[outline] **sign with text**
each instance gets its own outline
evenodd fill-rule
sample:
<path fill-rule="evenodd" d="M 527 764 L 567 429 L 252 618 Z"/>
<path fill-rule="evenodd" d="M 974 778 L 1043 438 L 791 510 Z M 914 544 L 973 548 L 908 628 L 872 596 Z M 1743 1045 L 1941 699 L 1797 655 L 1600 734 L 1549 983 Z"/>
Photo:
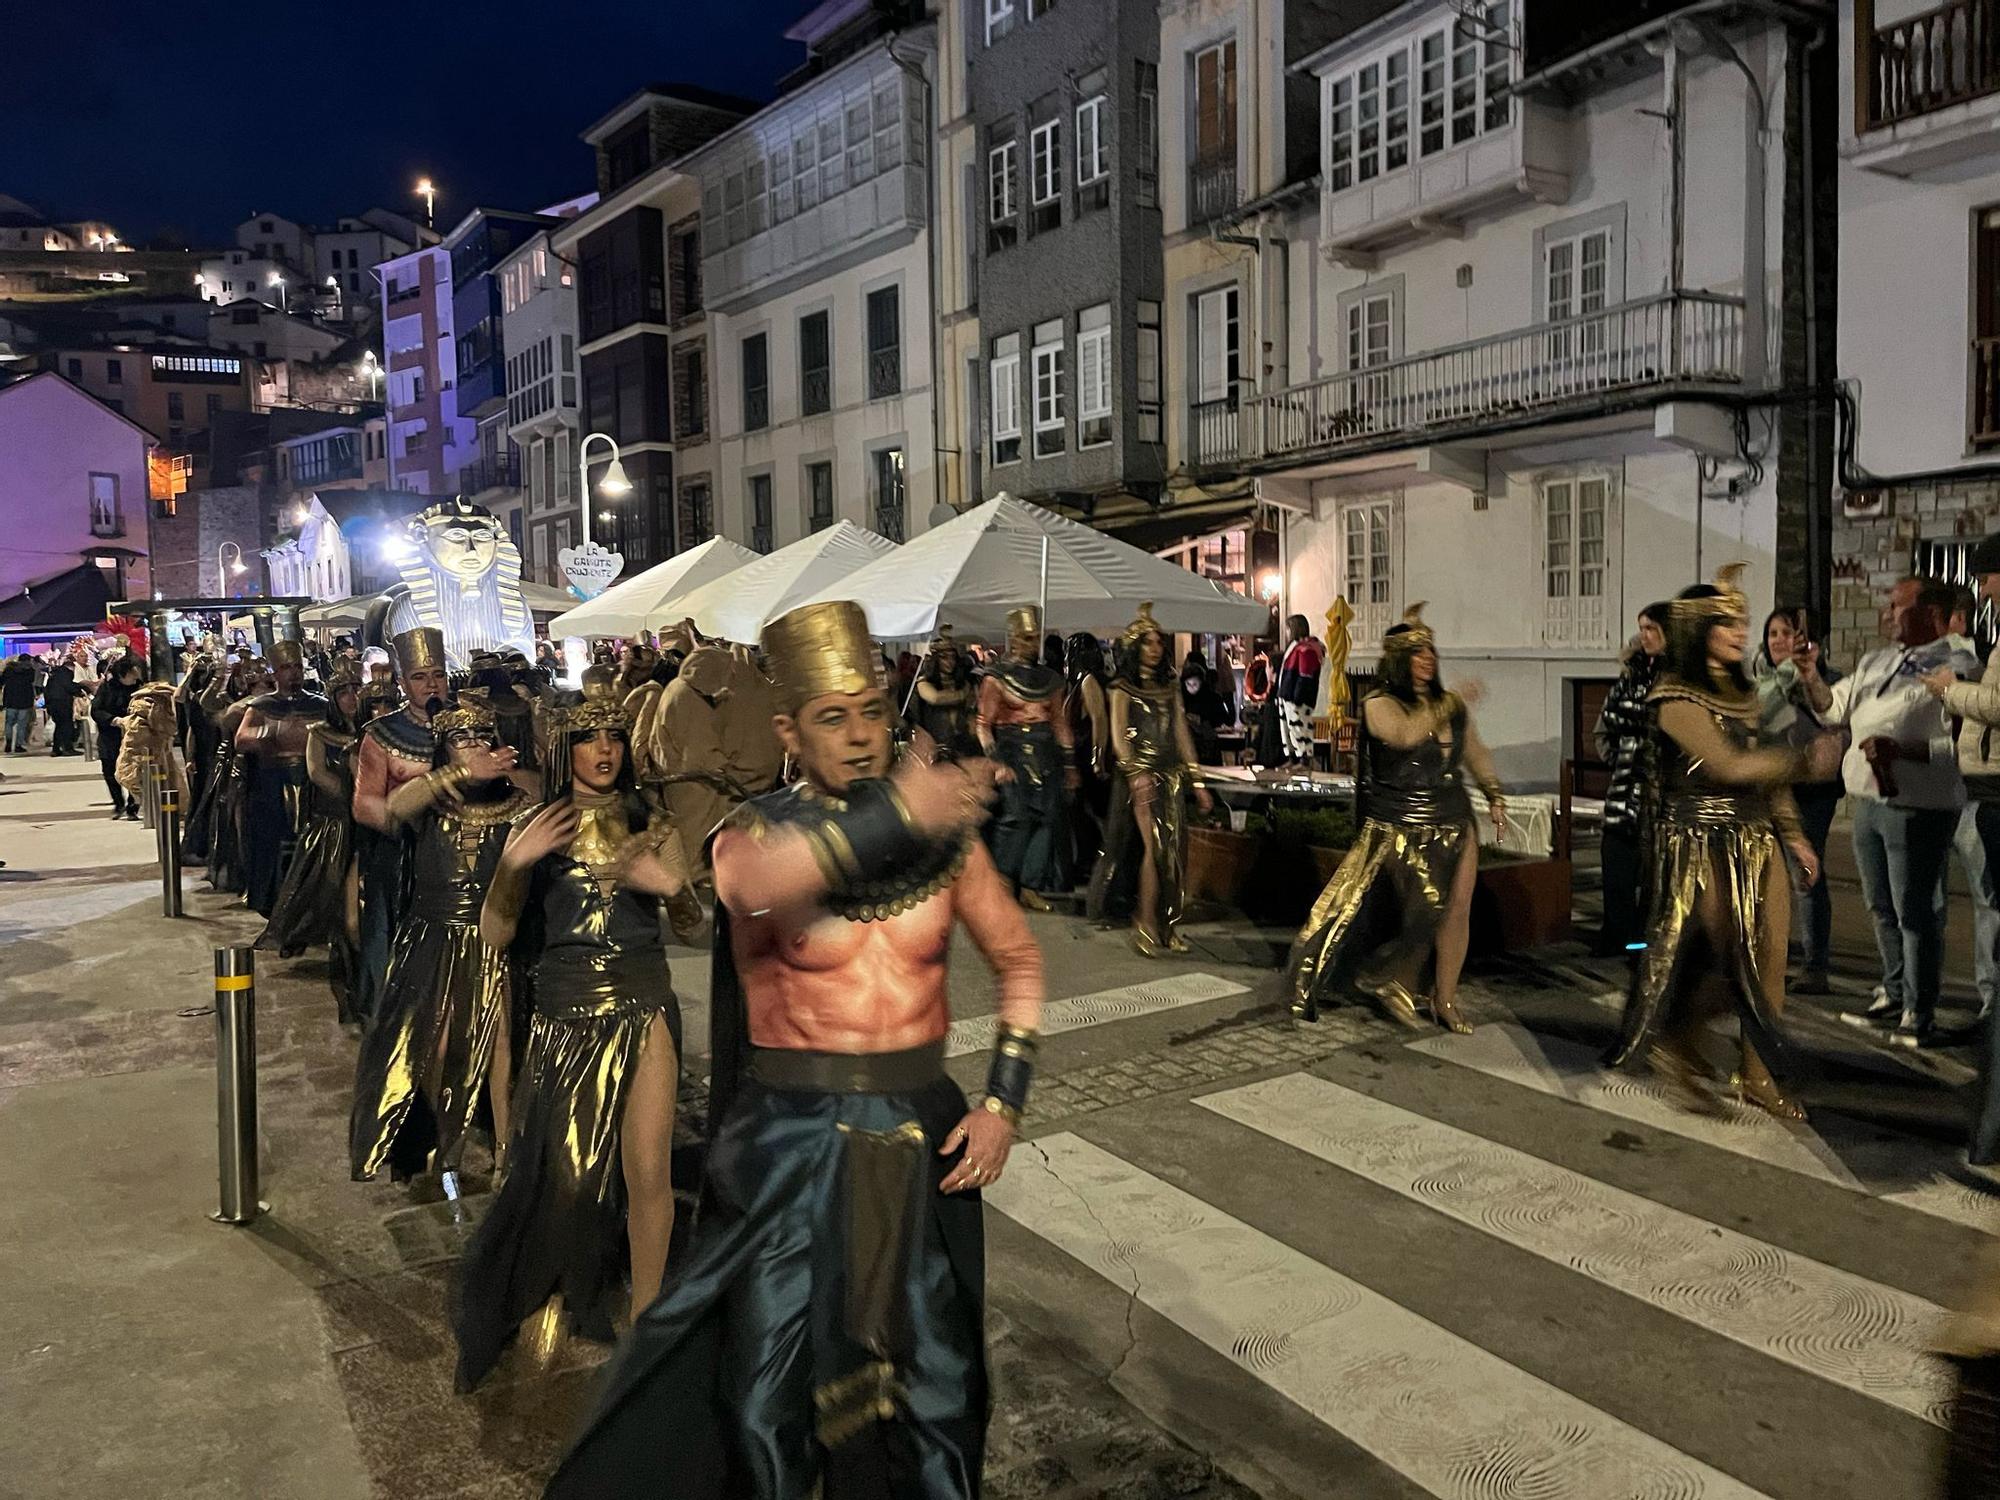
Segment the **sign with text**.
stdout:
<path fill-rule="evenodd" d="M 559 567 L 579 597 L 588 600 L 604 592 L 622 571 L 624 560 L 622 554 L 609 551 L 591 540 L 579 548 L 564 547 L 557 552 Z"/>

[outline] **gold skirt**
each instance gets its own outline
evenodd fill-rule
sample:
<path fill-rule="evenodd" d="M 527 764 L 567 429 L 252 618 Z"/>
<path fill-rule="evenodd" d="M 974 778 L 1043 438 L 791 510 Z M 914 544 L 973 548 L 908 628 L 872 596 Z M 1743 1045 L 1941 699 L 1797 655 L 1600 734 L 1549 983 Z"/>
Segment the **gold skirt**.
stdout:
<path fill-rule="evenodd" d="M 1474 842 L 1471 822 L 1391 824 L 1367 817 L 1338 869 L 1316 900 L 1287 963 L 1292 1011 L 1306 1019 L 1316 1019 L 1321 1003 L 1332 1001 L 1342 986 L 1361 988 L 1393 978 L 1421 994 L 1429 990 L 1436 941 L 1459 865 Z"/>
<path fill-rule="evenodd" d="M 1187 767 L 1179 765 L 1130 770 L 1113 778 L 1104 849 L 1093 871 L 1086 898 L 1086 914 L 1092 921 L 1103 921 L 1134 906 L 1138 865 L 1146 858 L 1137 798 L 1132 795 L 1132 783 L 1142 776 L 1154 778 L 1154 794 L 1148 819 L 1153 839 L 1153 860 L 1160 892 L 1160 932 L 1151 936 L 1170 944 L 1182 920 L 1185 902 L 1186 798 L 1189 782 Z M 1142 929 L 1152 915 L 1144 912 L 1134 914 Z"/>
<path fill-rule="evenodd" d="M 1637 966 L 1623 1018 L 1620 1042 L 1608 1060 L 1616 1066 L 1641 1058 L 1662 1033 L 1698 1025 L 1703 1018 L 1698 991 L 1717 982 L 1730 993 L 1747 1037 L 1773 1072 L 1779 1071 L 1782 1048 L 1775 996 L 1781 996 L 1783 975 L 1766 973 L 1765 953 L 1784 961 L 1789 886 L 1779 838 L 1769 821 L 1682 821 L 1662 817 L 1651 829 L 1647 946 Z M 1704 903 L 1718 903 L 1705 923 L 1700 913 Z"/>

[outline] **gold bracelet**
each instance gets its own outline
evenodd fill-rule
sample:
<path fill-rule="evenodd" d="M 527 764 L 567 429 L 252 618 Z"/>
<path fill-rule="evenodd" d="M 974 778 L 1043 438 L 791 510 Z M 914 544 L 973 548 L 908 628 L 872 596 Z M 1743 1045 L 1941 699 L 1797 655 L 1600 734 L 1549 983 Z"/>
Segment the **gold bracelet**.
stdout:
<path fill-rule="evenodd" d="M 1011 1126 L 1018 1128 L 1022 1117 L 1021 1111 L 1007 1104 L 996 1096 L 988 1094 L 982 1101 L 982 1107 L 985 1111 L 999 1116 Z"/>

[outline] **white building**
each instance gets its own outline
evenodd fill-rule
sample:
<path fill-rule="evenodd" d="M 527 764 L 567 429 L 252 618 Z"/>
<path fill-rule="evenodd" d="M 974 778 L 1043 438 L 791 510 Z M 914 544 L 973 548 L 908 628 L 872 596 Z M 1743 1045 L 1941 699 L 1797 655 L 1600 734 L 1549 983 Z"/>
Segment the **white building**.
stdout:
<path fill-rule="evenodd" d="M 394 557 L 403 523 L 427 504 L 423 497 L 390 491 L 328 489 L 315 491 L 284 519 L 287 534 L 263 553 L 269 568 L 272 593 L 332 602 L 381 589 L 399 577 Z"/>
<path fill-rule="evenodd" d="M 1959 28 L 1986 12 L 1885 0 L 1841 0 L 1840 13 L 1839 167 L 1838 370 L 1859 418 L 1854 471 L 1841 476 L 1845 492 L 1833 529 L 1833 660 L 1845 667 L 1879 641 L 1877 617 L 1885 587 L 1913 569 L 1956 577 L 1970 543 L 2000 527 L 2000 128 L 2000 54 L 1967 44 Z"/>
<path fill-rule="evenodd" d="M 1169 358 L 1181 362 L 1170 459 L 1212 494 L 1233 487 L 1284 513 L 1283 608 L 1319 624 L 1336 593 L 1354 607 L 1352 669 L 1369 670 L 1385 629 L 1422 600 L 1455 676 L 1485 681 L 1482 729 L 1509 780 L 1548 787 L 1587 740 L 1598 685 L 1613 675 L 1636 610 L 1740 559 L 1760 613 L 1778 588 L 1800 598 L 1807 584 L 1801 445 L 1785 445 L 1773 409 L 1755 403 L 1799 363 L 1795 329 L 1781 325 L 1785 266 L 1800 259 L 1798 218 L 1784 213 L 1793 36 L 1755 10 L 1729 26 L 1666 15 L 1615 35 L 1610 20 L 1537 29 L 1537 1 L 1466 4 L 1415 0 L 1379 12 L 1294 66 L 1318 83 L 1318 185 L 1279 182 L 1265 84 L 1213 94 L 1235 104 L 1231 143 L 1239 162 L 1234 210 L 1180 190 L 1191 153 L 1223 137 L 1199 108 L 1162 137 L 1167 232 L 1234 236 L 1232 260 L 1170 272 Z M 1226 41 L 1243 68 L 1266 70 L 1247 0 L 1184 28 L 1160 68 L 1195 95 Z"/>
<path fill-rule="evenodd" d="M 306 271 L 314 269 L 314 231 L 304 224 L 274 213 L 254 214 L 235 228 L 236 245 L 253 259 L 273 262 Z"/>
<path fill-rule="evenodd" d="M 316 229 L 311 236 L 311 261 L 314 281 L 328 305 L 326 315 L 344 322 L 361 319 L 372 312 L 376 303 L 372 267 L 412 251 L 421 241 L 416 236 L 406 237 L 363 217 L 341 216 L 332 227 Z"/>
<path fill-rule="evenodd" d="M 538 581 L 557 584 L 558 520 L 574 522 L 579 399 L 577 303 L 574 268 L 550 247 L 548 231 L 540 231 L 502 261 L 498 269 L 502 303 L 502 345 L 506 352 L 507 411 L 503 431 L 518 453 L 521 526 L 520 549 L 528 575 Z"/>
<path fill-rule="evenodd" d="M 310 317 L 282 311 L 255 298 L 244 297 L 214 309 L 208 315 L 207 343 L 273 361 L 308 361 L 322 359 L 344 345 L 349 337 Z"/>
<path fill-rule="evenodd" d="M 295 263 L 239 248 L 204 258 L 194 280 L 201 298 L 222 306 L 249 296 L 274 307 L 287 308 L 296 303 L 305 306 L 315 297 L 310 270 Z"/>

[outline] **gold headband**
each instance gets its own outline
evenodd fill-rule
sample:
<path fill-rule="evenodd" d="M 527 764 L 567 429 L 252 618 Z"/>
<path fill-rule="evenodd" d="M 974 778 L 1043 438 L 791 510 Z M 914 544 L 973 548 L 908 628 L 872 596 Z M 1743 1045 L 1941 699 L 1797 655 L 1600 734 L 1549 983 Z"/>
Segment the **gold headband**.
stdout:
<path fill-rule="evenodd" d="M 1734 618 L 1748 619 L 1748 599 L 1741 587 L 1741 577 L 1747 570 L 1748 563 L 1737 561 L 1718 568 L 1713 583 L 1718 592 L 1714 595 L 1675 599 L 1669 603 L 1670 623 L 1684 626 L 1717 619 Z"/>
<path fill-rule="evenodd" d="M 429 669 L 445 670 L 448 665 L 442 631 L 428 627 L 417 627 L 394 636 L 394 656 L 400 674 Z"/>
<path fill-rule="evenodd" d="M 1006 618 L 1007 629 L 1010 636 L 1020 634 L 1033 635 L 1038 641 L 1041 635 L 1041 612 L 1038 606 L 1026 605 L 1010 610 Z"/>
<path fill-rule="evenodd" d="M 587 698 L 581 702 L 552 715 L 555 728 L 564 735 L 592 734 L 605 729 L 629 732 L 631 720 L 628 712 L 617 702 L 608 698 Z"/>
<path fill-rule="evenodd" d="M 1148 634 L 1159 634 L 1164 639 L 1164 631 L 1152 614 L 1152 602 L 1148 601 L 1141 604 L 1138 614 L 1128 625 L 1122 633 L 1120 642 L 1129 649 L 1134 646 Z"/>
<path fill-rule="evenodd" d="M 1384 636 L 1383 649 L 1388 652 L 1414 652 L 1426 649 L 1435 649 L 1435 634 L 1423 620 L 1422 612 L 1428 601 L 1417 601 L 1405 610 L 1401 628 L 1393 630 Z"/>
<path fill-rule="evenodd" d="M 854 694 L 878 688 L 876 649 L 861 607 L 852 601 L 833 601 L 799 607 L 768 623 L 762 631 L 760 642 L 769 662 L 779 710 L 791 714 L 810 699 L 827 694 Z"/>
<path fill-rule="evenodd" d="M 433 716 L 429 724 L 437 734 L 446 736 L 459 731 L 491 731 L 496 729 L 497 722 L 490 700 L 483 691 L 467 690 L 458 695 L 451 706 Z"/>

